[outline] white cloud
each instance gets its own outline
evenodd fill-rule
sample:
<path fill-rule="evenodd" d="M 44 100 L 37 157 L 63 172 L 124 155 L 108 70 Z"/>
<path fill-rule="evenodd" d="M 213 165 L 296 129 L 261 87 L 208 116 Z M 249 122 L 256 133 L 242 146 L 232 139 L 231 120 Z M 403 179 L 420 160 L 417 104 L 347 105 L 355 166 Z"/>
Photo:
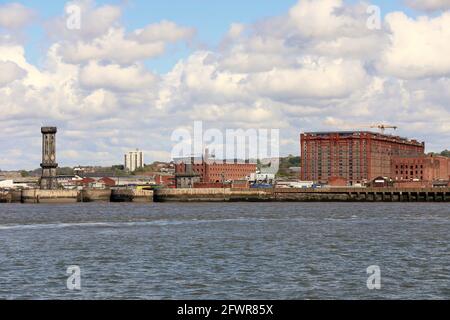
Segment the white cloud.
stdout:
<path fill-rule="evenodd" d="M 75 43 L 65 43 L 60 46 L 60 53 L 64 60 L 70 63 L 77 64 L 92 60 L 102 60 L 114 62 L 122 64 L 127 64 L 146 59 L 158 56 L 164 53 L 165 45 L 163 42 L 154 42 L 142 44 L 134 40 L 127 39 L 123 29 L 111 29 L 107 34 L 101 37 L 97 38 L 90 42 L 78 41 Z"/>
<path fill-rule="evenodd" d="M 35 15 L 34 11 L 26 7 L 19 3 L 8 3 L 0 5 L 0 27 L 8 29 L 19 29 L 32 22 Z"/>
<path fill-rule="evenodd" d="M 155 42 L 169 42 L 173 43 L 178 41 L 183 40 L 189 39 L 193 37 L 195 33 L 195 29 L 191 28 L 181 27 L 173 22 L 164 20 L 158 23 L 148 25 L 144 29 L 136 30 L 135 33 L 136 38 L 142 43 Z"/>
<path fill-rule="evenodd" d="M 445 10 L 450 9 L 450 0 L 406 0 L 406 3 L 413 8 L 421 10 L 428 11 Z"/>
<path fill-rule="evenodd" d="M 26 71 L 19 67 L 16 63 L 9 61 L 4 62 L 0 61 L 0 87 L 1 87 L 10 83 L 16 80 L 18 80 L 24 77 L 26 73 Z"/>
<path fill-rule="evenodd" d="M 171 94 L 170 104 L 177 100 L 177 103 L 201 103 L 207 101 L 214 103 L 221 103 L 245 99 L 245 93 L 240 82 L 244 79 L 244 75 L 227 72 L 218 72 L 218 63 L 214 58 L 214 53 L 200 51 L 191 55 L 188 59 L 177 64 L 167 77 L 163 87 L 167 86 Z"/>
<path fill-rule="evenodd" d="M 148 89 L 155 84 L 157 79 L 156 76 L 145 70 L 142 66 L 134 65 L 127 67 L 122 67 L 119 65 L 101 65 L 92 61 L 91 63 L 81 69 L 80 74 L 80 82 L 83 87 L 93 89 L 101 88 L 105 89 L 123 91 L 136 91 Z"/>
<path fill-rule="evenodd" d="M 48 34 L 58 43 L 59 53 L 66 62 L 74 64 L 86 63 L 91 60 L 102 60 L 122 64 L 132 64 L 139 61 L 159 56 L 165 52 L 167 45 L 192 39 L 196 29 L 179 26 L 173 22 L 164 20 L 160 22 L 149 24 L 143 28 L 128 32 L 121 24 L 122 8 L 118 6 L 108 5 L 96 6 L 92 0 L 80 0 L 69 2 L 66 7 L 77 5 L 81 10 L 80 29 L 68 29 L 66 25 L 67 15 L 52 20 L 47 25 Z"/>
<path fill-rule="evenodd" d="M 104 35 L 112 28 L 116 28 L 120 26 L 120 20 L 122 13 L 121 7 L 113 5 L 107 5 L 97 6 L 93 0 L 80 0 L 76 1 L 71 1 L 65 4 L 65 12 L 63 16 L 51 20 L 46 23 L 46 28 L 48 33 L 53 39 L 60 40 L 84 40 L 88 41 Z M 66 27 L 69 16 L 66 12 L 67 8 L 74 7 L 74 6 L 79 8 L 81 16 L 80 17 L 80 29 Z"/>
<path fill-rule="evenodd" d="M 416 19 L 411 18 L 400 12 L 387 14 L 386 21 L 390 31 L 390 45 L 382 54 L 379 64 L 379 68 L 385 72 L 403 78 L 431 77 L 450 76 L 450 41 L 446 41 L 450 38 L 450 12 L 443 13 L 442 15 L 432 18 L 426 17 L 420 17 Z"/>
<path fill-rule="evenodd" d="M 326 37 L 335 35 L 350 20 L 348 16 L 335 14 L 337 10 L 342 7 L 342 0 L 324 0 L 320 1 L 312 0 L 303 0 L 305 1 L 300 1 L 293 7 L 289 10 L 289 16 L 301 35 L 305 37 Z"/>
<path fill-rule="evenodd" d="M 268 72 L 258 73 L 247 79 L 249 86 L 261 96 L 268 96 L 276 100 L 283 100 L 309 98 L 317 98 L 321 99 L 340 98 L 348 96 L 357 89 L 365 85 L 366 81 L 366 74 L 364 69 L 360 62 L 356 61 L 337 60 L 331 61 L 324 59 L 313 60 L 306 58 L 298 68 L 280 69 L 274 69 Z"/>
<path fill-rule="evenodd" d="M 235 39 L 242 35 L 242 34 L 245 30 L 245 25 L 240 23 L 232 23 L 229 29 L 227 36 L 228 37 L 232 39 Z"/>
<path fill-rule="evenodd" d="M 181 28 L 173 30 L 175 33 L 163 33 L 156 38 L 156 35 L 144 34 L 144 31 L 133 34 L 127 34 L 123 28 L 111 28 L 103 35 L 89 41 L 80 40 L 74 41 L 65 41 L 60 44 L 60 53 L 64 60 L 70 63 L 77 64 L 93 60 L 102 60 L 122 64 L 130 64 L 162 55 L 165 51 L 168 43 L 172 43 L 185 38 L 183 37 L 191 37 L 191 32 Z"/>
<path fill-rule="evenodd" d="M 60 128 L 58 136 L 59 162 L 63 165 L 121 163 L 123 151 L 137 147 L 149 151 L 146 160 L 166 160 L 172 146 L 170 138 L 173 129 L 191 126 L 194 120 L 203 120 L 206 128 L 281 128 L 282 153 L 298 154 L 298 134 L 305 130 L 362 129 L 363 125 L 379 122 L 387 122 L 400 126 L 399 134 L 427 141 L 432 151 L 447 148 L 450 137 L 450 72 L 448 38 L 449 22 L 448 13 L 412 18 L 398 12 L 387 15 L 381 30 L 366 29 L 366 4 L 351 5 L 339 0 L 300 1 L 285 14 L 248 24 L 233 23 L 217 48 L 194 50 L 181 60 L 167 73 L 153 74 L 143 60 L 163 55 L 172 44 L 193 40 L 194 29 L 166 21 L 151 23 L 136 30 L 128 30 L 120 21 L 123 8 L 112 6 L 97 6 L 91 1 L 83 1 L 87 22 L 79 33 L 54 32 L 47 55 L 38 66 L 27 61 L 24 46 L 0 45 L 0 70 L 7 62 L 10 72 L 0 72 L 0 136 L 15 137 L 1 141 L 3 150 L 14 150 L 20 145 L 27 149 L 16 163 L 1 162 L 2 166 L 39 166 L 39 126 L 52 123 Z M 61 18 L 51 23 L 64 23 Z"/>

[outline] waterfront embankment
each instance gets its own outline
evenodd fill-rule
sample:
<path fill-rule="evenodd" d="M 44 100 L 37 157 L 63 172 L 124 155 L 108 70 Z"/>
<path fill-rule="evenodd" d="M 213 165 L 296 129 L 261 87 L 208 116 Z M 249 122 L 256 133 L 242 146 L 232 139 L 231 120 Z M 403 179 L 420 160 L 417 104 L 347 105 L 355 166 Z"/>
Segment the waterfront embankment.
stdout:
<path fill-rule="evenodd" d="M 0 203 L 7 203 L 11 202 L 11 198 L 12 194 L 11 192 L 5 191 L 0 190 Z"/>
<path fill-rule="evenodd" d="M 0 202 L 25 203 L 65 203 L 88 202 L 196 202 L 320 202 L 450 202 L 450 188 L 423 188 L 419 189 L 411 188 L 334 188 L 312 189 L 295 189 L 291 188 L 277 189 L 259 189 L 205 188 L 203 189 L 158 189 L 154 191 L 148 190 L 123 189 L 103 190 L 38 190 L 40 189 L 6 192 L 0 192 Z"/>
<path fill-rule="evenodd" d="M 160 189 L 155 191 L 154 199 L 158 202 L 203 202 L 262 201 L 271 201 L 326 202 L 409 202 L 415 201 L 420 202 L 450 202 L 450 188 L 409 189 L 385 188 L 325 188 L 323 189 Z"/>
<path fill-rule="evenodd" d="M 25 190 L 21 191 L 21 202 L 24 203 L 76 203 L 78 200 L 78 192 L 75 190 L 47 190 L 34 189 L 30 190 Z"/>
<path fill-rule="evenodd" d="M 76 190 L 49 190 L 31 189 L 29 190 L 5 191 L 0 191 L 0 203 L 42 203 L 66 203 L 89 202 L 153 202 L 153 191 L 149 190 L 119 189 L 115 190 L 106 189 L 104 190 L 94 189 L 85 189 L 80 191 Z"/>

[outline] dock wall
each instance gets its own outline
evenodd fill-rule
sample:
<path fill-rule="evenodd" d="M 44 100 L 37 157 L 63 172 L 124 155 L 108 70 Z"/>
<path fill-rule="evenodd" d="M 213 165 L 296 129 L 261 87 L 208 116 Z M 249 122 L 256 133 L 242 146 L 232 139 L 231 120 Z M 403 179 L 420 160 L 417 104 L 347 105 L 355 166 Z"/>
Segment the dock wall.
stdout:
<path fill-rule="evenodd" d="M 0 191 L 0 203 L 11 203 L 12 201 L 12 194 L 10 192 L 4 191 Z"/>
<path fill-rule="evenodd" d="M 213 202 L 236 201 L 271 201 L 272 197 L 271 193 L 264 190 L 246 189 L 212 188 L 208 189 L 204 188 L 205 189 L 161 189 L 155 190 L 155 201 L 165 202 L 168 201 L 193 202 Z"/>
<path fill-rule="evenodd" d="M 111 195 L 112 193 L 110 189 L 98 190 L 100 189 L 85 189 L 78 192 L 78 201 L 83 202 L 109 202 L 111 199 Z"/>
<path fill-rule="evenodd" d="M 450 188 L 408 189 L 382 188 L 330 188 L 328 189 L 160 189 L 155 191 L 155 201 L 162 202 L 172 201 L 187 202 L 200 202 L 255 201 L 276 201 L 321 202 L 400 202 L 450 202 Z"/>
<path fill-rule="evenodd" d="M 65 203 L 88 202 L 136 202 L 149 203 L 153 202 L 153 191 L 149 190 L 120 189 L 116 190 L 104 189 L 105 190 L 93 189 L 85 189 L 80 191 L 74 190 L 48 190 L 33 189 L 29 190 L 5 191 L 0 191 L 0 203 Z"/>
<path fill-rule="evenodd" d="M 111 197 L 111 201 L 114 202 L 137 202 L 144 203 L 153 202 L 153 198 L 154 196 L 153 191 L 149 190 L 122 189 L 118 189 L 116 190 L 112 190 Z"/>
<path fill-rule="evenodd" d="M 36 189 L 32 190 L 23 190 L 21 193 L 21 202 L 24 203 L 76 203 L 78 200 L 78 192 L 75 190 L 43 190 Z"/>
<path fill-rule="evenodd" d="M 154 191 L 146 190 L 123 189 L 111 190 L 85 190 L 81 191 L 71 190 L 40 190 L 0 191 L 0 202 L 45 203 L 66 203 L 102 201 L 121 202 L 214 202 L 235 202 L 239 201 L 252 202 L 277 201 L 282 202 L 371 202 L 450 202 L 450 188 L 401 188 L 340 188 L 318 189 L 248 189 L 213 188 L 209 189 L 158 189 Z"/>

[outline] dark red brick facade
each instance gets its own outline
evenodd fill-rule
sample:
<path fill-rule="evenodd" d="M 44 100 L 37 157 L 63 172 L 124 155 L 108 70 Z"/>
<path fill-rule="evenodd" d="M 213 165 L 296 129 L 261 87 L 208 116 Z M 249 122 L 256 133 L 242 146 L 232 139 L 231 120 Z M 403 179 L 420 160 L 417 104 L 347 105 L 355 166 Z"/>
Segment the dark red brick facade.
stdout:
<path fill-rule="evenodd" d="M 416 157 L 393 157 L 391 166 L 392 174 L 392 179 L 396 182 L 421 181 L 430 182 L 441 180 L 450 180 L 450 158 L 442 156 L 430 155 L 423 155 Z"/>
<path fill-rule="evenodd" d="M 175 176 L 173 175 L 164 175 L 159 174 L 155 175 L 155 183 L 158 185 L 162 185 L 169 188 L 174 188 L 175 186 Z"/>
<path fill-rule="evenodd" d="M 353 185 L 370 181 L 377 177 L 392 177 L 392 172 L 391 161 L 394 156 L 418 156 L 424 154 L 425 145 L 415 140 L 410 140 L 394 136 L 364 131 L 360 132 L 314 132 L 301 134 L 300 142 L 302 163 L 301 174 L 301 180 L 308 181 L 315 181 L 325 183 L 336 178 L 343 178 L 347 181 L 349 185 Z"/>
<path fill-rule="evenodd" d="M 257 168 L 256 163 L 241 163 L 236 161 L 235 163 L 229 163 L 222 161 L 202 161 L 200 162 L 194 162 L 192 165 L 192 169 L 193 173 L 199 174 L 203 183 L 214 183 L 219 182 L 239 180 L 243 180 L 250 176 L 251 173 L 255 173 Z M 186 163 L 177 163 L 175 166 L 175 170 L 176 174 L 181 174 L 186 173 Z"/>

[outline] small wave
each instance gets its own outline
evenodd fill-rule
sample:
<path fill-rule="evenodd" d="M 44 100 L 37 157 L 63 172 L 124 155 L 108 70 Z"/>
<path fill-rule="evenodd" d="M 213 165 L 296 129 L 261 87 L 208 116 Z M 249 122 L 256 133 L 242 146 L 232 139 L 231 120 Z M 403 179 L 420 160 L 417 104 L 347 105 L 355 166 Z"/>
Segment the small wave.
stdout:
<path fill-rule="evenodd" d="M 0 231 L 5 230 L 15 230 L 38 229 L 53 229 L 66 228 L 89 227 L 112 228 L 143 226 L 161 226 L 172 225 L 193 224 L 212 223 L 235 222 L 246 222 L 265 221 L 265 219 L 252 219 L 238 218 L 236 219 L 216 219 L 200 220 L 196 219 L 190 220 L 165 220 L 143 221 L 110 222 L 92 222 L 70 223 L 61 223 L 39 224 L 26 224 L 4 225 L 0 225 Z"/>
<path fill-rule="evenodd" d="M 103 226 L 108 227 L 110 223 L 105 223 L 99 222 L 97 223 L 63 223 L 41 224 L 28 224 L 6 225 L 0 225 L 0 230 L 5 230 L 26 229 L 55 229 L 59 228 L 78 227 L 99 227 Z"/>

